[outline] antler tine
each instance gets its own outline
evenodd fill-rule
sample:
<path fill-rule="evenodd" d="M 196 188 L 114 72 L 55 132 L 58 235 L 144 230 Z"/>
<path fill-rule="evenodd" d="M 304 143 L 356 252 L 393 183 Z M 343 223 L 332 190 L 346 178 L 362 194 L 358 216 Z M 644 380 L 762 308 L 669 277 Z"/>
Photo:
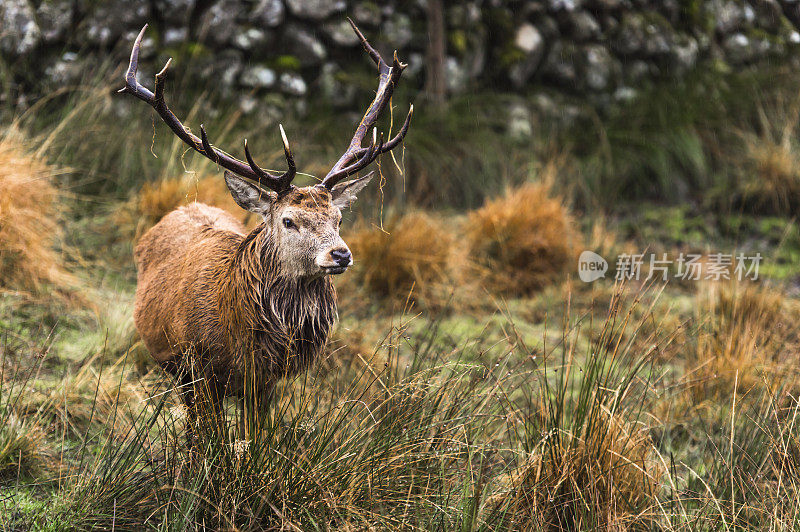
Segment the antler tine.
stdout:
<path fill-rule="evenodd" d="M 351 18 L 347 17 L 348 21 L 360 40 L 362 45 L 368 53 L 372 59 L 382 72 L 385 68 L 387 66 L 380 54 L 373 48 Z"/>
<path fill-rule="evenodd" d="M 282 179 L 288 179 L 288 182 L 291 182 L 294 177 L 296 173 L 296 167 L 295 163 L 284 128 L 280 123 L 279 127 L 283 144 L 284 152 L 288 168 L 286 173 L 282 177 Z"/>
<path fill-rule="evenodd" d="M 414 105 L 411 105 L 409 111 L 401 128 L 398 133 L 394 137 L 384 144 L 381 150 L 381 154 L 391 151 L 394 148 L 401 143 L 409 129 L 414 109 Z M 367 148 L 361 148 L 354 153 L 354 157 L 358 158 L 369 149 Z"/>
<path fill-rule="evenodd" d="M 389 103 L 394 89 L 407 65 L 399 61 L 396 51 L 394 52 L 392 66 L 388 65 L 377 51 L 372 47 L 352 20 L 347 18 L 368 54 L 378 67 L 379 73 L 379 83 L 375 98 L 366 111 L 353 136 L 347 149 L 319 185 L 330 189 L 338 183 L 341 179 L 362 169 L 374 161 L 377 156 L 392 149 L 401 143 L 409 128 L 413 110 L 412 106 L 399 133 L 387 143 L 383 144 L 383 134 L 377 146 L 375 137 L 370 147 L 362 147 L 363 140 L 368 130 L 374 127 L 380 115 Z"/>
<path fill-rule="evenodd" d="M 296 173 L 295 165 L 290 153 L 286 152 L 289 168 L 284 174 L 277 176 L 263 170 L 255 163 L 250 155 L 245 140 L 245 154 L 247 162 L 242 161 L 211 145 L 204 127 L 200 126 L 200 139 L 186 127 L 169 108 L 164 97 L 165 78 L 172 59 L 170 58 L 162 69 L 155 77 L 154 93 L 142 85 L 136 80 L 141 43 L 148 26 L 146 23 L 135 40 L 131 53 L 129 65 L 125 75 L 125 86 L 117 92 L 130 94 L 152 106 L 161 118 L 177 137 L 193 149 L 222 167 L 243 177 L 257 181 L 261 185 L 265 186 L 279 193 L 283 193 L 292 187 L 291 182 Z M 288 144 L 284 141 L 284 149 L 288 149 Z"/>

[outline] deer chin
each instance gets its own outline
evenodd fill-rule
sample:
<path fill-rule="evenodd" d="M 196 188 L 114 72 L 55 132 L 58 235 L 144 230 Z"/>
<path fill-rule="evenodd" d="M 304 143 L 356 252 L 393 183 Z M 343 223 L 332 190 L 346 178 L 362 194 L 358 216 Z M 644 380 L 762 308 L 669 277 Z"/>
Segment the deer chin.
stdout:
<path fill-rule="evenodd" d="M 348 266 L 333 265 L 331 266 L 321 266 L 321 270 L 323 274 L 330 275 L 336 275 L 344 273 L 348 268 Z"/>

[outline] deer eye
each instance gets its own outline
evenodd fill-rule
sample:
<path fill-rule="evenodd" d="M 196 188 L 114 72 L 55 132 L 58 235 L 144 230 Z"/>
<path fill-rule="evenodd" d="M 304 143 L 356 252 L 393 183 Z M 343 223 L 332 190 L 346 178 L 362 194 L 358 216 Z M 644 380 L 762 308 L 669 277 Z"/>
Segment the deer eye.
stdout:
<path fill-rule="evenodd" d="M 284 227 L 288 228 L 292 228 L 296 227 L 295 223 L 289 218 L 283 218 L 282 221 Z"/>

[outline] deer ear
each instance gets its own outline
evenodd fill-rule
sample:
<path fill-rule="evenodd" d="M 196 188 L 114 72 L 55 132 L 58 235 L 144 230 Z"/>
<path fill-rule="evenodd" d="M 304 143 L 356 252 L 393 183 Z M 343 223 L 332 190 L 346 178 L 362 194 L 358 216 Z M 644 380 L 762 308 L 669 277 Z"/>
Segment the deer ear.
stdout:
<path fill-rule="evenodd" d="M 357 199 L 356 195 L 369 183 L 375 172 L 371 172 L 363 177 L 340 183 L 334 186 L 331 192 L 333 205 L 341 209 L 351 206 Z"/>
<path fill-rule="evenodd" d="M 243 178 L 229 171 L 225 171 L 224 175 L 227 186 L 234 200 L 239 206 L 248 211 L 266 216 L 269 212 L 273 203 L 276 199 L 276 194 L 265 190 L 252 184 Z"/>

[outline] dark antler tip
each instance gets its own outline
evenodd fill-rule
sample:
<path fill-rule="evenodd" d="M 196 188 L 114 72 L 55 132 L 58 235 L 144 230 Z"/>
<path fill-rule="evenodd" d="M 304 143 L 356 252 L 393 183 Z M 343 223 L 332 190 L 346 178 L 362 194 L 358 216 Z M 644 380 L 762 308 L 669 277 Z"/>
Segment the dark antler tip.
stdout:
<path fill-rule="evenodd" d="M 349 17 L 347 17 L 347 20 L 355 32 L 362 38 L 363 38 L 363 36 L 354 21 Z"/>

